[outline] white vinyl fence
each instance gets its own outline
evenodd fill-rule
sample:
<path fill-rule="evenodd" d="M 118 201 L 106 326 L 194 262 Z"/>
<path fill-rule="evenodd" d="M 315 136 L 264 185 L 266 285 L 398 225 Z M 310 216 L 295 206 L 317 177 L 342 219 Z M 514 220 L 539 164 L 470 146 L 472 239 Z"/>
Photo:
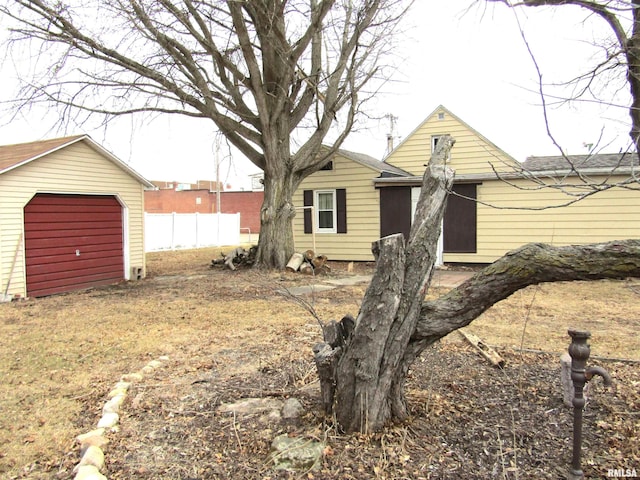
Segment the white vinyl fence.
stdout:
<path fill-rule="evenodd" d="M 240 244 L 240 214 L 202 214 L 198 213 L 190 214 L 157 214 L 145 213 L 145 252 L 175 249 L 185 249 L 212 246 L 235 245 Z"/>

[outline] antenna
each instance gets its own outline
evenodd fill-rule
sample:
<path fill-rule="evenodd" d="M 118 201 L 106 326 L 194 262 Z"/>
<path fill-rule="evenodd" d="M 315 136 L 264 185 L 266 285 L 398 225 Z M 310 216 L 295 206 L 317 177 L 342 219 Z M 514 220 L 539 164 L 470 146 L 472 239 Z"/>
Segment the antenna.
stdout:
<path fill-rule="evenodd" d="M 385 115 L 385 118 L 389 120 L 389 133 L 387 133 L 387 148 L 385 156 L 391 153 L 394 147 L 394 137 L 396 121 L 398 120 L 398 117 L 390 113 Z"/>

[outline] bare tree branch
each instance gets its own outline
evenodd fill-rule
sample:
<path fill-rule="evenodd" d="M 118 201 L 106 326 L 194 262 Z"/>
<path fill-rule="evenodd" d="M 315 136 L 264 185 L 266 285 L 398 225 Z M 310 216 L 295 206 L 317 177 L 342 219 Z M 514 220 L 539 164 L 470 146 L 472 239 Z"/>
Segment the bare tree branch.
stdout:
<path fill-rule="evenodd" d="M 590 245 L 556 247 L 544 244 L 529 244 L 511 252 L 476 274 L 470 279 L 440 298 L 423 304 L 420 319 L 412 339 L 417 342 L 426 340 L 434 341 L 457 329 L 465 326 L 494 304 L 527 286 L 547 282 L 608 279 L 622 279 L 632 277 L 640 277 L 640 240 L 625 240 Z"/>

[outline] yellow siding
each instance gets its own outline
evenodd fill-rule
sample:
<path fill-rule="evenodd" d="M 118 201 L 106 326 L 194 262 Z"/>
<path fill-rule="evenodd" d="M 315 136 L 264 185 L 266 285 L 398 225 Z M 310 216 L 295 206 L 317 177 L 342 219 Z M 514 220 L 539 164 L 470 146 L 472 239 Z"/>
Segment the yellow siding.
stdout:
<path fill-rule="evenodd" d="M 454 263 L 491 263 L 511 250 L 530 242 L 542 242 L 557 245 L 582 244 L 640 237 L 640 192 L 616 188 L 596 194 L 570 206 L 540 210 L 531 209 L 566 203 L 568 197 L 560 191 L 548 190 L 521 190 L 499 180 L 485 180 L 478 186 L 477 221 L 477 254 L 444 254 L 444 261 Z M 347 188 L 347 234 L 316 234 L 316 250 L 334 260 L 372 260 L 371 243 L 379 238 L 380 219 L 379 212 L 379 193 L 373 186 L 372 180 L 380 173 L 353 161 L 339 157 L 334 160 L 334 170 L 317 172 L 304 181 L 294 197 L 295 206 L 303 206 L 302 191 L 309 190 Z M 451 153 L 450 164 L 458 176 L 462 175 L 491 173 L 492 169 L 509 172 L 520 165 L 515 160 L 443 107 L 439 107 L 389 155 L 385 162 L 416 175 L 421 175 L 430 156 L 432 136 L 450 134 L 457 140 Z M 293 222 L 297 250 L 312 248 L 311 235 L 303 234 L 303 216 L 301 211 Z M 527 180 L 518 179 L 511 182 L 521 187 L 531 187 Z M 616 178 L 595 178 L 594 181 L 616 182 Z"/>
<path fill-rule="evenodd" d="M 424 164 L 428 162 L 431 155 L 431 142 L 432 136 L 450 134 L 456 141 L 450 155 L 450 165 L 455 171 L 457 175 L 490 172 L 493 165 L 497 169 L 501 171 L 511 171 L 510 167 L 518 163 L 494 145 L 443 107 L 439 107 L 390 154 L 385 161 L 390 164 L 416 175 L 421 175 L 424 171 Z M 443 118 L 438 118 L 441 113 Z"/>
<path fill-rule="evenodd" d="M 0 277 L 2 294 L 6 286 L 17 244 L 23 229 L 23 208 L 36 193 L 47 193 L 96 194 L 115 195 L 123 205 L 126 214 L 124 227 L 126 244 L 125 261 L 126 274 L 127 278 L 131 267 L 145 267 L 143 228 L 144 214 L 144 188 L 142 184 L 112 162 L 99 154 L 83 142 L 79 142 L 0 175 Z M 10 294 L 26 296 L 26 292 L 23 241 L 18 252 L 18 259 L 11 277 Z"/>
<path fill-rule="evenodd" d="M 614 188 L 587 198 L 569 206 L 536 211 L 526 210 L 495 209 L 481 203 L 477 203 L 477 254 L 444 254 L 444 262 L 490 263 L 494 261 L 509 251 L 530 242 L 542 242 L 558 245 L 581 244 L 635 238 L 640 238 L 640 192 L 631 190 Z M 560 192 L 551 190 L 525 191 L 517 189 L 501 181 L 493 180 L 478 186 L 478 201 L 502 207 L 516 207 L 533 208 L 551 205 L 559 205 L 567 201 L 568 197 Z M 521 187 L 532 186 L 526 180 L 519 180 L 512 182 Z M 611 178 L 609 182 L 614 183 L 617 179 Z M 596 178 L 595 182 L 605 180 Z"/>
<path fill-rule="evenodd" d="M 342 188 L 346 189 L 347 216 L 347 234 L 338 234 L 316 233 L 316 253 L 325 255 L 331 260 L 350 260 L 369 261 L 374 259 L 371 253 L 371 243 L 377 240 L 380 234 L 379 205 L 379 192 L 373 187 L 373 179 L 379 176 L 379 172 L 353 161 L 338 156 L 333 159 L 334 170 L 328 171 L 319 171 L 306 178 L 296 192 L 294 196 L 294 206 L 303 207 L 303 190 L 337 189 Z M 312 234 L 304 234 L 303 210 L 298 210 L 293 222 L 296 251 L 302 251 L 313 248 Z"/>

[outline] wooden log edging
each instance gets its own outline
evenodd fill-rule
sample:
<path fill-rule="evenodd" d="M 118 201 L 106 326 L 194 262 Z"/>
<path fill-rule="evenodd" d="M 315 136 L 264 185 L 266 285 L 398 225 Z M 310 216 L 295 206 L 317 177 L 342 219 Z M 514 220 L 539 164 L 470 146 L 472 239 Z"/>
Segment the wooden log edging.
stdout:
<path fill-rule="evenodd" d="M 110 442 L 105 435 L 110 432 L 118 432 L 118 426 L 120 409 L 126 398 L 130 387 L 134 382 L 142 380 L 145 375 L 149 375 L 162 366 L 169 360 L 169 356 L 161 356 L 156 360 L 152 360 L 139 371 L 123 375 L 107 395 L 108 400 L 104 404 L 101 417 L 95 429 L 77 436 L 76 440 L 80 445 L 80 460 L 73 470 L 75 480 L 108 480 L 102 472 L 105 464 L 104 446 Z"/>

